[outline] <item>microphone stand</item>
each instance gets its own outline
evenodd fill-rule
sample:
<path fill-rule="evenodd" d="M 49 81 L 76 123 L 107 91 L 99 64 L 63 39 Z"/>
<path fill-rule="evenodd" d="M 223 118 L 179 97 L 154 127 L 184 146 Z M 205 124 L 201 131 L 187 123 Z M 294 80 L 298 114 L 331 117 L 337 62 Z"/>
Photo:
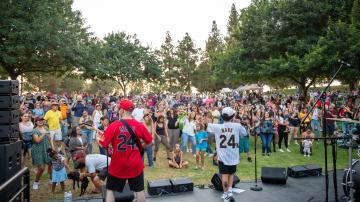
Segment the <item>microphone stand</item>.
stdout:
<path fill-rule="evenodd" d="M 328 165 L 327 146 L 326 123 L 325 114 L 326 116 L 325 100 L 322 100 L 323 110 L 323 130 L 322 135 L 324 138 L 324 145 L 325 165 L 325 185 L 326 191 L 325 198 L 325 202 L 329 201 L 328 197 L 329 193 L 329 184 Z M 325 95 L 327 90 L 335 79 L 335 78 L 338 74 L 342 68 L 344 64 L 343 62 L 340 62 L 341 64 L 339 68 L 335 73 L 329 82 L 322 92 L 318 97 L 316 101 L 300 123 L 300 125 L 304 123 L 307 118 L 314 109 L 317 103 L 322 99 L 323 95 Z M 338 202 L 337 184 L 336 186 L 335 184 L 335 201 Z M 337 177 L 336 170 L 334 170 L 333 178 L 335 183 L 337 181 Z M 302 134 L 301 127 L 300 128 L 300 134 Z M 333 167 L 336 168 L 336 167 L 337 166 Z M 333 154 L 335 153 L 334 151 Z"/>
<path fill-rule="evenodd" d="M 257 141 L 258 133 L 257 135 L 255 131 L 254 132 L 255 136 L 254 151 L 255 149 L 254 153 L 255 169 L 254 167 L 255 171 L 254 169 L 255 177 L 255 185 L 250 188 L 253 191 L 262 191 L 262 187 L 260 186 L 258 186 L 257 179 Z M 251 126 L 253 126 L 253 110 L 252 108 L 250 112 L 251 114 Z"/>

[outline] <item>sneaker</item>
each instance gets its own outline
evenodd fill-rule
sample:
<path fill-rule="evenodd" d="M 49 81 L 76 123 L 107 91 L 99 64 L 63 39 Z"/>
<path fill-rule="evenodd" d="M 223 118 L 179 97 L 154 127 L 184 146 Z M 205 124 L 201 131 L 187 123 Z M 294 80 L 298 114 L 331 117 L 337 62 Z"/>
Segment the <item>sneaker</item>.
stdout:
<path fill-rule="evenodd" d="M 267 156 L 270 157 L 270 153 L 267 153 Z"/>
<path fill-rule="evenodd" d="M 189 149 L 189 152 L 192 152 L 192 149 Z"/>
<path fill-rule="evenodd" d="M 156 157 L 153 157 L 153 161 L 156 162 Z"/>
<path fill-rule="evenodd" d="M 190 151 L 190 149 L 187 149 L 188 154 Z"/>
<path fill-rule="evenodd" d="M 304 154 L 304 158 L 305 157 L 308 155 Z"/>
<path fill-rule="evenodd" d="M 287 152 L 291 152 L 292 151 L 287 148 L 286 150 Z"/>
<path fill-rule="evenodd" d="M 281 149 L 279 149 L 280 152 L 285 152 Z"/>
<path fill-rule="evenodd" d="M 193 157 L 196 158 L 196 154 L 194 154 Z"/>
<path fill-rule="evenodd" d="M 309 153 L 307 156 L 308 157 L 310 157 Z"/>
<path fill-rule="evenodd" d="M 252 161 L 251 157 L 249 157 L 247 158 L 248 162 L 252 162 Z"/>
<path fill-rule="evenodd" d="M 226 192 L 225 191 L 222 195 L 221 199 L 224 201 L 226 201 L 228 198 L 228 193 Z"/>
<path fill-rule="evenodd" d="M 215 155 L 211 153 L 210 154 L 209 152 L 208 157 L 213 157 Z"/>
<path fill-rule="evenodd" d="M 265 156 L 265 153 L 262 153 L 262 156 Z"/>
<path fill-rule="evenodd" d="M 32 187 L 34 191 L 35 190 L 38 190 L 39 188 L 39 182 L 34 182 Z"/>
<path fill-rule="evenodd" d="M 53 183 L 51 179 L 49 181 L 50 186 L 51 184 L 52 186 L 52 182 Z"/>
<path fill-rule="evenodd" d="M 299 145 L 298 142 L 294 142 L 294 144 Z"/>

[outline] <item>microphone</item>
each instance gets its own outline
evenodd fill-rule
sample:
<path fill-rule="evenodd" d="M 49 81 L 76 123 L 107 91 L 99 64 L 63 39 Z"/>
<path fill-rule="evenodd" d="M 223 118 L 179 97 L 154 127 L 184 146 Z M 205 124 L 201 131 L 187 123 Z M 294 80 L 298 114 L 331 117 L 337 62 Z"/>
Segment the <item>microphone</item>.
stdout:
<path fill-rule="evenodd" d="M 350 64 L 344 61 L 339 59 L 338 62 L 345 65 L 349 67 L 352 66 Z"/>

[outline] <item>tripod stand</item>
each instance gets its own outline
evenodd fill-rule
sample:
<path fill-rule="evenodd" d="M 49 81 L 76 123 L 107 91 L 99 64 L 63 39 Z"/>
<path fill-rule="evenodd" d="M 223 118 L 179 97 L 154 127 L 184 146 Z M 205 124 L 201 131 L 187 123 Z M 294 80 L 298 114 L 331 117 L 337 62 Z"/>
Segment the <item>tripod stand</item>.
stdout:
<path fill-rule="evenodd" d="M 258 134 L 255 134 L 254 148 L 255 150 L 254 156 L 255 164 L 255 185 L 250 188 L 251 190 L 256 191 L 262 191 L 262 187 L 260 186 L 258 186 L 257 181 L 257 142 Z"/>

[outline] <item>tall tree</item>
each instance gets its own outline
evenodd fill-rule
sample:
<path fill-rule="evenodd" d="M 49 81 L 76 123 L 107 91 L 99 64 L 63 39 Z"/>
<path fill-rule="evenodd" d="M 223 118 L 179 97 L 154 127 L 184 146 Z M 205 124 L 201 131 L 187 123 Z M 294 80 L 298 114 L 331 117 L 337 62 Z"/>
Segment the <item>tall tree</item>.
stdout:
<path fill-rule="evenodd" d="M 180 75 L 179 73 L 179 84 L 180 84 L 182 88 L 189 92 L 191 89 L 192 84 L 191 80 L 194 75 L 194 73 L 198 59 L 198 54 L 199 50 L 196 48 L 194 43 L 192 39 L 189 34 L 187 32 L 181 41 L 180 40 L 175 53 L 177 62 L 177 65 L 181 73 Z"/>
<path fill-rule="evenodd" d="M 82 56 L 83 52 L 82 47 L 83 43 L 87 41 L 89 34 L 83 24 L 80 12 L 72 10 L 72 0 L 56 0 L 52 1 L 40 0 L 36 1 L 32 0 L 5 0 L 0 2 L 0 39 L 0 64 L 12 79 L 16 79 L 19 75 L 30 72 L 48 72 L 72 70 L 75 66 L 81 66 L 83 61 Z"/>
<path fill-rule="evenodd" d="M 221 36 L 220 31 L 215 20 L 212 23 L 211 30 L 205 45 L 205 51 L 203 55 L 201 63 L 197 66 L 192 79 L 193 85 L 201 92 L 213 92 L 219 89 L 224 86 L 223 80 L 217 78 L 215 74 L 214 69 L 209 63 L 209 58 L 218 52 L 221 52 L 223 48 L 223 40 Z"/>
<path fill-rule="evenodd" d="M 229 35 L 225 37 L 225 39 L 227 43 L 227 45 L 231 45 L 235 40 L 233 35 L 236 33 L 239 27 L 239 14 L 234 3 L 233 5 L 232 3 L 229 16 L 227 26 L 227 35 Z"/>
<path fill-rule="evenodd" d="M 174 50 L 174 46 L 172 43 L 172 39 L 169 31 L 167 31 L 164 43 L 161 46 L 160 50 L 157 51 L 157 54 L 161 61 L 161 66 L 163 70 L 164 75 L 164 79 L 168 84 L 167 90 L 171 92 L 175 92 L 178 82 L 178 78 L 179 72 L 177 67 L 175 63 L 176 63 Z"/>
<path fill-rule="evenodd" d="M 116 81 L 120 87 L 124 95 L 126 95 L 130 83 L 146 80 L 151 80 L 155 79 L 161 75 L 161 71 L 156 60 L 155 56 L 148 48 L 141 46 L 140 42 L 135 35 L 130 35 L 123 32 L 118 33 L 111 33 L 104 38 L 104 42 L 102 46 L 102 55 L 104 56 L 100 63 L 93 67 L 91 71 L 96 73 L 101 78 L 111 79 Z"/>

